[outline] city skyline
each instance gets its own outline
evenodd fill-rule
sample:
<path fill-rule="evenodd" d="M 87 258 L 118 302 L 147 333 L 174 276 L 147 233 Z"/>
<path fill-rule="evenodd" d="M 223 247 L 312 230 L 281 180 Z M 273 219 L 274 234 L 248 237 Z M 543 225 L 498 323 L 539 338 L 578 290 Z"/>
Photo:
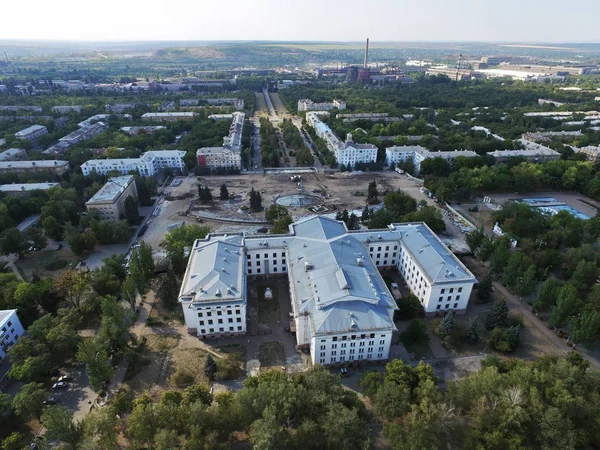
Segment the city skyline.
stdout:
<path fill-rule="evenodd" d="M 593 0 L 582 0 L 576 10 L 565 10 L 558 1 L 550 0 L 541 5 L 537 2 L 511 0 L 501 3 L 487 1 L 474 3 L 464 0 L 450 3 L 442 0 L 431 0 L 425 10 L 418 4 L 408 4 L 384 0 L 376 0 L 367 4 L 358 0 L 323 2 L 308 0 L 301 3 L 286 0 L 274 6 L 266 0 L 247 2 L 236 0 L 216 4 L 204 5 L 185 0 L 173 8 L 140 9 L 137 5 L 108 0 L 95 7 L 89 21 L 85 19 L 87 12 L 75 0 L 61 0 L 51 3 L 33 0 L 29 4 L 33 12 L 28 17 L 28 26 L 24 28 L 19 20 L 6 21 L 0 31 L 0 40 L 117 41 L 310 41 L 347 42 L 359 41 L 368 35 L 375 42 L 519 42 L 542 43 L 583 43 L 600 41 L 594 19 L 600 15 L 600 3 Z M 17 17 L 22 15 L 22 7 L 15 2 L 3 6 L 5 17 Z"/>

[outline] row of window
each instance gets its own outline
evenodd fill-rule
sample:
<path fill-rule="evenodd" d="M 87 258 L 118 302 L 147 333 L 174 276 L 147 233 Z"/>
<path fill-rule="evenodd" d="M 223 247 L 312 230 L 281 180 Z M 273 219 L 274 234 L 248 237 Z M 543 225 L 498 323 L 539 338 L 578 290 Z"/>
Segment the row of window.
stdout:
<path fill-rule="evenodd" d="M 372 354 L 363 355 L 365 354 L 358 354 L 356 359 L 355 355 L 348 355 L 348 361 L 361 360 L 365 359 L 368 360 L 373 359 Z M 336 357 L 332 357 L 328 363 L 325 358 L 321 358 L 319 361 L 320 364 L 332 364 L 338 362 Z M 378 353 L 376 359 L 379 360 L 383 359 L 383 353 Z M 346 357 L 344 356 L 340 356 L 339 362 L 346 362 Z"/>
<path fill-rule="evenodd" d="M 213 320 L 212 319 L 208 319 L 207 322 L 208 325 L 212 325 L 213 324 Z M 237 317 L 236 320 L 237 323 L 241 323 L 242 321 L 241 317 Z M 204 320 L 200 320 L 199 323 L 200 326 L 204 326 L 205 322 Z M 234 322 L 233 318 L 228 318 L 228 323 L 234 323 Z M 218 324 L 224 324 L 223 319 L 218 319 Z"/>
<path fill-rule="evenodd" d="M 348 353 L 350 354 L 354 354 L 356 353 L 356 349 L 349 349 Z M 373 351 L 373 347 L 368 347 L 366 353 L 372 353 Z M 365 353 L 365 349 L 363 348 L 359 348 L 358 351 L 359 354 Z M 331 352 L 331 356 L 336 356 L 337 354 L 337 350 L 332 350 Z M 345 355 L 347 350 L 343 349 L 341 350 L 340 351 L 340 355 Z M 384 347 L 382 346 L 378 348 L 379 353 L 384 351 Z M 320 357 L 324 357 L 326 356 L 326 352 L 320 352 Z"/>
<path fill-rule="evenodd" d="M 347 342 L 343 342 L 340 344 L 340 348 L 346 348 L 348 343 Z M 365 345 L 365 341 L 360 341 L 359 343 L 359 347 L 364 347 Z M 337 343 L 330 344 L 332 349 L 337 349 Z M 351 348 L 356 347 L 356 342 L 350 342 L 350 346 Z M 369 346 L 374 345 L 375 341 L 372 340 L 367 342 Z M 322 344 L 321 346 L 321 350 L 326 350 L 327 346 L 326 344 Z M 381 340 L 380 341 L 380 345 L 384 345 L 386 341 L 383 339 Z"/>
<path fill-rule="evenodd" d="M 215 329 L 213 328 L 209 328 L 208 330 L 208 334 L 213 334 L 215 333 Z M 234 326 L 230 326 L 228 332 L 234 332 L 236 331 Z M 220 327 L 218 333 L 224 333 L 226 332 L 224 327 Z M 206 329 L 200 329 L 200 334 L 205 335 L 203 334 L 207 334 Z M 243 327 L 238 325 L 237 330 L 238 331 L 243 331 Z"/>
<path fill-rule="evenodd" d="M 460 300 L 461 295 L 456 295 L 455 301 L 456 300 Z M 438 300 L 438 302 L 442 302 L 443 300 L 443 296 L 440 296 Z M 448 303 L 449 302 L 452 300 L 452 296 L 448 296 L 447 299 Z"/>
<path fill-rule="evenodd" d="M 448 309 L 450 308 L 450 304 L 446 304 L 444 309 Z M 441 306 L 443 305 L 437 305 L 436 310 L 441 310 Z M 453 308 L 458 308 L 458 303 L 454 303 Z"/>
<path fill-rule="evenodd" d="M 349 340 L 366 339 L 367 335 L 366 334 L 363 334 L 359 335 L 350 335 L 350 337 L 346 336 L 347 335 L 342 336 L 340 340 L 343 341 Z M 368 338 L 371 339 L 375 338 L 375 333 L 372 333 L 368 335 Z M 338 341 L 338 336 L 334 336 L 333 335 L 332 340 L 334 342 Z M 321 343 L 325 343 L 328 341 L 325 339 L 321 339 Z M 381 338 L 386 338 L 386 335 L 381 335 Z"/>
<path fill-rule="evenodd" d="M 225 310 L 216 310 L 216 316 L 220 316 L 224 315 L 223 312 L 225 312 L 227 316 L 228 315 L 232 315 L 233 314 L 233 310 L 229 309 Z M 198 313 L 198 317 L 204 317 L 204 315 L 207 317 L 212 317 L 212 311 L 204 311 L 206 312 L 199 311 Z M 239 315 L 241 314 L 241 310 L 240 309 L 236 309 L 235 311 L 235 315 Z"/>

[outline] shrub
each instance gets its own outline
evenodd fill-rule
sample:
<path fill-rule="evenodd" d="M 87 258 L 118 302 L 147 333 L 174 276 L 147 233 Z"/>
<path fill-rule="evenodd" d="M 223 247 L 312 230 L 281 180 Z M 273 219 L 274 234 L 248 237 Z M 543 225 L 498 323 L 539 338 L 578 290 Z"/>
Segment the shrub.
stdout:
<path fill-rule="evenodd" d="M 189 386 L 195 382 L 195 375 L 191 372 L 189 368 L 184 367 L 180 367 L 170 378 L 170 383 L 179 387 L 185 386 Z"/>
<path fill-rule="evenodd" d="M 491 333 L 489 342 L 495 350 L 507 353 L 513 352 L 518 347 L 520 338 L 520 329 L 519 325 L 514 327 L 496 327 Z"/>

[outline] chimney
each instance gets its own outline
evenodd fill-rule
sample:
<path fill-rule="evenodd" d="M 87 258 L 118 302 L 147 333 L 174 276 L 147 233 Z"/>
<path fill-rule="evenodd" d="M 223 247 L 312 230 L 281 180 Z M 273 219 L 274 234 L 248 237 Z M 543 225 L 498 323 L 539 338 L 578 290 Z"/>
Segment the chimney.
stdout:
<path fill-rule="evenodd" d="M 363 68 L 367 68 L 368 62 L 369 43 L 369 38 L 367 38 L 366 43 L 366 48 L 364 62 Z"/>

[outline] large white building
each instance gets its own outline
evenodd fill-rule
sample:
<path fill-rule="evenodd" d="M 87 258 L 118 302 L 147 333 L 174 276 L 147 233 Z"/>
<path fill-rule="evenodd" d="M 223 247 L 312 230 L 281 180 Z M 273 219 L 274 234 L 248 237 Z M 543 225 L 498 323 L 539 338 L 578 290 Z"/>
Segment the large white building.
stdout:
<path fill-rule="evenodd" d="M 15 137 L 19 139 L 24 139 L 32 141 L 35 140 L 41 136 L 48 133 L 47 127 L 40 125 L 33 125 L 20 131 L 15 133 Z"/>
<path fill-rule="evenodd" d="M 298 111 L 328 111 L 334 108 L 338 108 L 340 110 L 346 110 L 346 105 L 345 101 L 335 99 L 331 102 L 316 103 L 309 99 L 302 99 L 298 101 Z"/>
<path fill-rule="evenodd" d="M 459 313 L 465 311 L 476 279 L 424 223 L 394 224 L 383 230 L 348 231 L 344 223 L 323 217 L 312 217 L 290 225 L 290 234 L 273 236 L 211 235 L 194 243 L 179 297 L 189 331 L 202 337 L 217 337 L 245 332 L 246 277 L 288 275 L 291 308 L 298 348 L 310 348 L 313 363 L 325 365 L 366 361 L 383 361 L 388 359 L 392 335 L 396 328 L 392 317 L 397 306 L 378 269 L 398 268 L 411 292 L 418 297 L 427 314 L 438 314 L 451 310 Z M 216 322 L 234 316 L 236 321 Z"/>
<path fill-rule="evenodd" d="M 8 349 L 13 346 L 24 333 L 24 329 L 20 321 L 16 310 L 2 310 L 0 313 L 0 362 L 7 357 Z"/>
<path fill-rule="evenodd" d="M 179 120 L 191 120 L 195 118 L 197 113 L 191 112 L 160 112 L 156 113 L 146 113 L 141 116 L 142 120 L 157 121 L 162 121 L 173 122 Z"/>
<path fill-rule="evenodd" d="M 224 137 L 222 147 L 205 147 L 198 149 L 196 155 L 199 168 L 208 168 L 212 169 L 221 168 L 228 168 L 241 169 L 241 157 L 242 145 L 241 143 L 245 114 L 238 112 L 233 113 L 225 115 L 209 116 L 215 120 L 223 120 L 228 119 L 232 121 L 228 136 Z"/>
<path fill-rule="evenodd" d="M 422 146 L 416 145 L 410 146 L 395 146 L 386 148 L 386 156 L 385 163 L 388 167 L 392 164 L 399 165 L 408 160 L 412 161 L 414 167 L 417 174 L 420 172 L 421 164 L 425 159 L 436 158 L 441 158 L 447 160 L 451 165 L 456 157 L 473 157 L 478 156 L 476 152 L 465 150 L 444 151 L 432 152 Z"/>
<path fill-rule="evenodd" d="M 328 112 L 320 112 L 310 112 L 306 114 L 307 123 L 314 128 L 317 135 L 324 140 L 328 148 L 334 155 L 339 165 L 353 166 L 357 163 L 369 163 L 376 162 L 377 158 L 377 147 L 372 144 L 357 144 L 352 141 L 352 135 L 348 134 L 346 142 L 341 141 L 325 123 L 321 119 L 321 117 L 328 116 Z"/>
<path fill-rule="evenodd" d="M 87 176 L 93 172 L 103 175 L 105 175 L 112 171 L 117 171 L 124 175 L 128 174 L 132 171 L 138 172 L 141 176 L 154 176 L 158 171 L 167 167 L 184 171 L 186 167 L 184 160 L 186 152 L 181 150 L 154 150 L 147 152 L 138 158 L 104 159 L 91 160 L 87 161 L 81 165 L 81 169 L 84 176 Z"/>

